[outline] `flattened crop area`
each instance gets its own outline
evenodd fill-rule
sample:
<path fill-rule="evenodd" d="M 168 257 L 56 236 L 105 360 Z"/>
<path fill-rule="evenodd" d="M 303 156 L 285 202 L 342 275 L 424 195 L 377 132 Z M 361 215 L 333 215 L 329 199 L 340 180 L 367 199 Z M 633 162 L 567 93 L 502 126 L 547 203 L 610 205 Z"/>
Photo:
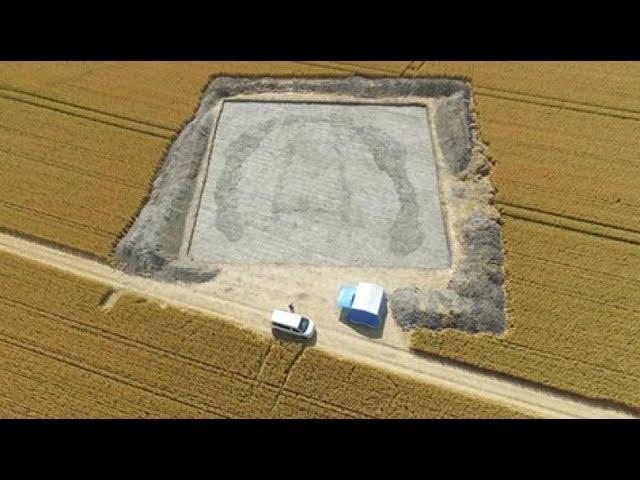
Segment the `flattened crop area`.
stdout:
<path fill-rule="evenodd" d="M 319 62 L 306 64 L 290 63 L 136 63 L 4 64 L 0 70 L 0 229 L 111 261 L 113 248 L 144 202 L 165 149 L 194 110 L 207 79 L 214 74 L 299 76 L 360 75 L 461 75 L 472 81 L 482 137 L 497 163 L 491 175 L 504 221 L 503 235 L 506 257 L 509 329 L 503 337 L 420 331 L 411 338 L 415 349 L 591 397 L 621 402 L 640 409 L 640 225 L 640 175 L 638 121 L 640 114 L 640 64 L 531 64 L 398 62 L 387 65 Z M 221 321 L 160 306 L 130 295 L 121 296 L 112 309 L 99 307 L 110 296 L 109 288 L 3 254 L 0 258 L 0 276 L 6 286 L 0 294 L 0 386 L 0 416 L 233 416 L 510 416 L 518 414 L 505 407 L 330 356 L 319 350 L 274 342 Z"/>

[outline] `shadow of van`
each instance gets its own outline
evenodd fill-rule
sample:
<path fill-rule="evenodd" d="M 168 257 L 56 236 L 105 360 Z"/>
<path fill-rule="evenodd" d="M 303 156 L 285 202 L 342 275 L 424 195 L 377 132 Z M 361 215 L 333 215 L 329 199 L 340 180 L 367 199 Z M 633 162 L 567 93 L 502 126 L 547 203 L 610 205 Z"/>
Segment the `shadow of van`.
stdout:
<path fill-rule="evenodd" d="M 303 345 L 307 347 L 315 346 L 317 342 L 317 328 L 314 332 L 312 336 L 308 339 L 291 334 L 272 328 L 272 333 L 275 338 L 282 341 L 297 343 Z"/>

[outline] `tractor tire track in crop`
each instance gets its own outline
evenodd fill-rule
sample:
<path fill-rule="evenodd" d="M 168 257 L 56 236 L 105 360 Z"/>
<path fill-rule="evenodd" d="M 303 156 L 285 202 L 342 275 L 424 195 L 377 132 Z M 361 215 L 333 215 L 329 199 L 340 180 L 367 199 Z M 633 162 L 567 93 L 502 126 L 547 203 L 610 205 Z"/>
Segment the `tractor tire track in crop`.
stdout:
<path fill-rule="evenodd" d="M 439 359 L 419 356 L 404 348 L 362 339 L 355 333 L 349 335 L 327 328 L 322 330 L 318 347 L 340 357 L 350 358 L 375 367 L 392 371 L 411 378 L 507 405 L 527 413 L 548 418 L 634 418 L 635 414 L 618 407 L 597 405 L 586 399 L 575 396 L 555 393 L 528 382 L 509 381 L 471 367 L 454 366 Z M 0 234 L 0 250 L 21 257 L 82 277 L 99 282 L 113 289 L 120 289 L 176 306 L 219 317 L 263 333 L 269 332 L 268 322 L 262 318 L 262 312 L 255 312 L 230 318 L 224 313 L 239 312 L 241 307 L 191 291 L 187 286 L 169 285 L 138 277 L 131 276 L 102 264 L 4 234 Z M 254 318 L 250 323 L 243 318 Z"/>

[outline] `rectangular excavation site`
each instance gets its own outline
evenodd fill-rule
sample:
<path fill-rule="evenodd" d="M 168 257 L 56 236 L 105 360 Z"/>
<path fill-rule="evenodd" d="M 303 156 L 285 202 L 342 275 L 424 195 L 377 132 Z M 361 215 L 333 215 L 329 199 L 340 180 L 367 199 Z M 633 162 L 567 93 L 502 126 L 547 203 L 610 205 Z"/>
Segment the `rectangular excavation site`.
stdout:
<path fill-rule="evenodd" d="M 165 281 L 189 283 L 192 289 L 223 302 L 231 315 L 268 316 L 271 310 L 296 301 L 296 308 L 330 328 L 336 328 L 335 294 L 343 283 L 373 282 L 382 286 L 388 294 L 393 319 L 384 330 L 405 331 L 418 327 L 501 332 L 505 326 L 502 255 L 499 220 L 488 175 L 491 166 L 477 134 L 468 83 L 459 80 L 378 78 L 294 79 L 219 77 L 207 86 L 194 117 L 187 123 L 169 149 L 147 201 L 137 219 L 115 249 L 118 265 L 126 271 Z"/>
<path fill-rule="evenodd" d="M 423 268 L 445 268 L 449 266 L 449 254 L 438 189 L 437 171 L 426 106 L 411 105 L 342 104 L 292 102 L 226 101 L 222 106 L 215 131 L 187 252 L 195 261 L 203 263 L 260 263 Z"/>

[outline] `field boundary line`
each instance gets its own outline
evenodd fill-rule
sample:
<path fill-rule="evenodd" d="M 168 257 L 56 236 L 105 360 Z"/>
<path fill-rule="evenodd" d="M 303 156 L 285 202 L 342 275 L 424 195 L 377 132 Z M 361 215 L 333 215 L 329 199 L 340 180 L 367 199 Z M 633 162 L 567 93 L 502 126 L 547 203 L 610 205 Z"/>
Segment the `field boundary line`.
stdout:
<path fill-rule="evenodd" d="M 110 238 L 118 232 L 111 232 L 95 226 L 72 221 L 67 218 L 60 217 L 43 211 L 28 207 L 24 205 L 14 204 L 0 199 L 0 205 L 13 210 L 26 211 L 39 216 L 50 219 L 54 221 L 63 223 L 72 227 L 84 229 L 90 231 L 95 234 L 106 238 Z M 0 231 L 4 227 L 0 226 Z"/>
<path fill-rule="evenodd" d="M 130 117 L 54 98 L 6 85 L 0 84 L 0 97 L 6 98 L 68 114 L 110 125 L 125 128 L 147 134 L 169 139 L 177 132 L 174 128 L 150 122 L 146 122 Z M 470 79 L 475 94 L 545 106 L 624 119 L 640 120 L 640 111 L 606 106 L 514 91 L 509 91 L 476 84 Z M 397 76 L 406 76 L 408 72 L 411 77 L 420 77 L 422 72 L 427 78 L 431 76 L 428 71 L 422 71 L 427 61 L 408 61 L 404 69 L 399 72 L 395 70 L 354 64 L 347 62 L 313 61 L 295 61 L 300 65 L 318 66 L 344 72 L 357 73 L 354 68 L 366 73 L 393 74 Z M 111 118 L 109 122 L 100 119 L 104 118 Z M 444 74 L 433 75 L 434 79 Z M 139 127 L 132 128 L 132 124 Z"/>
<path fill-rule="evenodd" d="M 292 398 L 299 398 L 305 400 L 311 405 L 333 411 L 345 416 L 354 418 L 361 417 L 375 418 L 364 413 L 330 402 L 323 401 L 291 389 L 273 383 L 255 379 L 239 372 L 234 372 L 204 361 L 166 349 L 114 332 L 88 324 L 11 299 L 0 296 L 0 302 L 7 304 L 19 304 L 26 310 L 42 314 L 55 322 L 56 319 L 67 327 L 89 335 L 94 335 L 130 347 L 137 347 L 150 353 L 179 362 L 208 373 L 218 374 L 223 377 L 254 388 L 262 388 L 280 396 L 280 394 Z M 205 401 L 200 400 L 199 403 L 211 409 L 218 410 L 228 416 L 240 416 L 214 406 Z M 103 370 L 114 376 L 123 377 L 119 373 L 108 370 L 101 367 L 89 364 L 88 369 Z M 52 350 L 39 347 L 36 347 L 55 356 L 60 356 L 75 361 Z M 130 380 L 152 389 L 158 389 L 148 383 L 137 380 Z M 29 343 L 0 333 L 0 340 L 5 337 L 18 342 Z M 184 396 L 174 391 L 173 396 L 179 399 Z"/>
<path fill-rule="evenodd" d="M 506 382 L 516 385 L 523 385 L 532 384 L 541 392 L 548 392 L 553 395 L 573 401 L 577 398 L 582 402 L 591 406 L 608 410 L 616 410 L 624 415 L 628 419 L 632 418 L 636 419 L 640 418 L 638 410 L 626 403 L 618 402 L 602 397 L 589 397 L 571 388 L 561 389 L 543 380 L 535 382 L 517 374 L 486 365 L 486 363 L 476 364 L 464 358 L 458 358 L 444 354 L 412 347 L 414 354 L 422 358 L 434 358 L 451 365 L 468 370 L 472 369 L 481 374 L 502 379 Z M 563 356 L 557 356 L 549 352 L 511 341 L 504 335 L 501 340 L 510 346 L 521 351 L 534 353 L 547 358 L 568 360 L 573 363 L 585 363 Z M 600 417 L 570 416 L 572 417 L 554 417 L 557 418 L 603 418 Z M 602 370 L 611 371 L 601 366 L 597 367 Z"/>
<path fill-rule="evenodd" d="M 18 151 L 7 150 L 1 147 L 0 148 L 0 154 L 16 157 L 23 160 L 41 165 L 45 165 L 54 168 L 93 178 L 103 179 L 114 184 L 121 185 L 133 189 L 142 190 L 147 193 L 149 186 L 144 184 L 135 184 L 127 182 L 118 177 L 110 175 L 107 173 L 101 174 L 84 168 L 74 167 L 68 165 L 60 162 L 53 162 L 42 158 L 38 158 Z"/>
<path fill-rule="evenodd" d="M 381 74 L 397 76 L 401 76 L 403 72 L 401 72 L 368 66 L 362 66 L 345 62 L 315 61 L 297 61 L 296 63 L 307 66 L 322 67 L 342 72 L 347 72 L 353 74 L 374 74 L 379 75 Z"/>
<path fill-rule="evenodd" d="M 639 310 L 633 309 L 617 303 L 601 301 L 587 295 L 572 290 L 568 290 L 561 287 L 555 287 L 545 283 L 538 282 L 535 280 L 529 280 L 519 277 L 512 276 L 511 281 L 518 284 L 531 286 L 543 290 L 550 291 L 560 296 L 562 296 L 583 301 L 586 303 L 605 306 L 615 310 L 621 310 L 621 313 L 640 313 Z M 573 360 L 587 365 L 594 366 L 598 365 L 587 361 L 583 361 Z M 624 371 L 607 368 L 610 371 L 624 374 Z M 626 372 L 628 375 L 636 377 L 640 379 L 640 376 Z M 594 344 L 599 340 L 593 340 Z"/>
<path fill-rule="evenodd" d="M 156 128 L 161 130 L 174 131 L 174 127 L 164 125 L 147 121 L 145 121 L 124 115 L 111 112 L 67 101 L 53 97 L 44 95 L 5 84 L 0 84 L 0 91 L 4 90 L 44 100 L 47 100 L 57 104 L 61 104 L 70 107 L 92 112 L 142 125 Z"/>
<path fill-rule="evenodd" d="M 629 120 L 640 120 L 640 110 L 635 110 L 618 107 L 608 107 L 601 105 L 559 98 L 516 91 L 508 91 L 476 83 L 471 75 L 463 75 L 452 73 L 430 73 L 428 60 L 421 65 L 415 76 L 420 77 L 420 76 L 437 78 L 447 77 L 462 78 L 470 83 L 475 94 L 532 104 L 560 108 L 584 113 L 588 113 Z"/>
<path fill-rule="evenodd" d="M 401 74 L 402 77 L 415 78 L 418 73 L 422 68 L 427 61 L 411 61 L 404 69 Z"/>
<path fill-rule="evenodd" d="M 102 265 L 107 265 L 109 260 L 108 258 L 92 252 L 90 251 L 75 247 L 39 236 L 23 232 L 11 227 L 8 227 L 0 224 L 0 235 L 5 235 L 31 242 L 47 247 L 58 250 L 77 257 L 89 260 Z"/>
<path fill-rule="evenodd" d="M 556 266 L 563 267 L 567 269 L 574 269 L 585 272 L 599 275 L 602 275 L 626 282 L 637 284 L 640 289 L 640 280 L 636 280 L 617 274 L 596 269 L 588 268 L 583 266 L 573 265 L 537 255 L 515 251 L 510 251 L 508 255 L 530 259 L 533 261 L 551 264 Z"/>
<path fill-rule="evenodd" d="M 228 370 L 207 361 L 199 359 L 193 356 L 182 354 L 173 350 L 157 346 L 151 343 L 110 330 L 86 323 L 52 312 L 0 295 L 0 302 L 7 304 L 18 304 L 27 311 L 31 310 L 73 329 L 88 335 L 94 335 L 121 345 L 138 348 L 152 354 L 185 364 L 202 371 L 215 374 L 251 387 L 252 389 L 261 388 L 278 395 L 282 394 L 290 397 L 303 399 L 312 405 L 339 413 L 348 417 L 360 417 L 376 418 L 365 413 L 332 402 L 320 400 L 282 385 L 263 380 L 235 371 Z M 128 292 L 122 290 L 117 290 L 121 295 Z M 301 350 L 295 360 L 302 354 Z M 117 376 L 121 374 L 110 372 Z"/>
<path fill-rule="evenodd" d="M 543 96 L 516 92 L 511 92 L 472 84 L 474 92 L 476 95 L 502 99 L 524 103 L 557 108 L 561 109 L 622 119 L 640 121 L 640 112 L 636 111 L 610 107 Z"/>
<path fill-rule="evenodd" d="M 604 406 L 594 405 L 593 399 L 560 391 L 556 392 L 542 389 L 542 385 L 527 381 L 514 381 L 501 378 L 493 372 L 485 372 L 473 366 L 461 367 L 450 363 L 443 358 L 431 358 L 417 355 L 407 346 L 403 348 L 384 343 L 372 342 L 350 334 L 349 348 L 343 348 L 345 334 L 328 328 L 323 334 L 327 344 L 314 347 L 335 357 L 349 360 L 397 374 L 406 379 L 418 380 L 447 390 L 507 406 L 517 411 L 547 418 L 637 418 L 637 412 L 631 413 L 626 405 Z M 214 316 L 252 332 L 268 335 L 269 328 L 260 315 L 255 315 L 255 308 L 242 306 L 226 300 L 198 293 L 184 286 L 170 285 L 144 278 L 130 275 L 105 265 L 10 235 L 0 233 L 0 250 L 33 261 L 82 277 L 90 279 L 112 288 L 125 288 L 132 293 L 190 310 Z M 235 314 L 222 313 L 231 310 L 240 311 Z"/>
<path fill-rule="evenodd" d="M 223 418 L 234 418 L 230 414 L 221 410 L 210 407 L 211 406 L 200 405 L 178 398 L 171 394 L 164 391 L 159 391 L 153 386 L 125 378 L 120 375 L 98 367 L 85 365 L 84 362 L 80 362 L 32 344 L 27 343 L 4 334 L 0 334 L 0 342 L 28 351 L 33 354 L 40 355 L 73 367 L 125 385 L 180 404 L 185 405 L 200 411 L 212 413 Z"/>
<path fill-rule="evenodd" d="M 340 65 L 344 65 L 348 67 L 353 67 L 359 69 L 365 70 L 369 70 L 373 72 L 378 72 L 391 73 L 399 76 L 403 76 L 404 74 L 414 61 L 406 61 L 406 65 L 400 71 L 382 67 L 366 66 L 355 64 L 355 63 L 339 61 L 340 62 L 334 62 Z M 332 61 L 327 63 L 333 63 Z"/>
<path fill-rule="evenodd" d="M 471 84 L 474 94 L 478 95 L 543 106 L 621 119 L 640 121 L 640 111 L 598 105 L 544 96 L 497 89 L 474 83 L 473 79 L 465 78 Z M 429 64 L 424 60 L 415 68 L 412 61 L 400 72 L 367 66 L 361 66 L 343 62 L 303 61 L 299 61 L 295 63 L 312 66 L 319 66 L 340 71 L 352 73 L 389 74 L 410 78 L 419 78 L 423 76 L 428 78 L 459 77 L 455 75 L 448 75 L 438 74 L 432 75 L 422 69 Z M 360 72 L 353 70 L 357 68 Z"/>
<path fill-rule="evenodd" d="M 171 141 L 176 134 L 175 130 L 157 126 L 111 114 L 106 113 L 81 106 L 79 106 L 39 96 L 35 94 L 24 92 L 0 86 L 0 98 L 25 104 L 37 107 L 78 118 L 95 122 L 100 124 L 123 129 Z"/>
<path fill-rule="evenodd" d="M 501 214 L 509 217 L 558 228 L 615 241 L 636 245 L 640 245 L 640 232 L 634 230 L 593 221 L 584 220 L 579 218 L 546 211 L 531 207 L 527 207 L 502 201 L 495 202 Z"/>

